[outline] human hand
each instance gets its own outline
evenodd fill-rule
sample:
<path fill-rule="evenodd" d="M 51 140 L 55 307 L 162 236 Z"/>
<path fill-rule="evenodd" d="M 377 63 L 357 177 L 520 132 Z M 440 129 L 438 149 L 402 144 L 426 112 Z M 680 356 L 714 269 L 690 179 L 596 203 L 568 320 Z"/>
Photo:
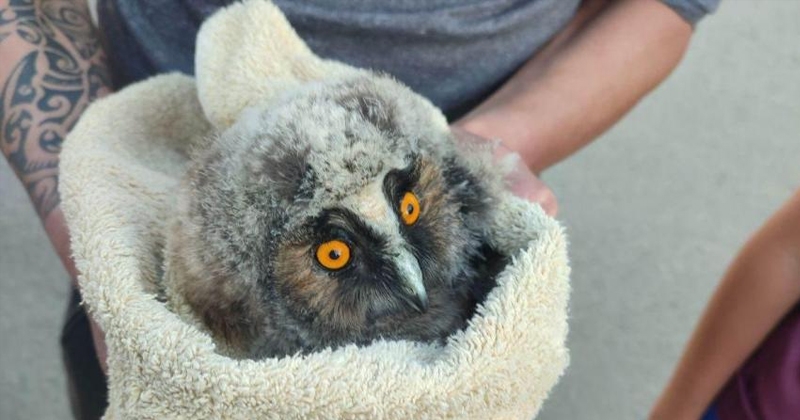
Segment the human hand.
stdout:
<path fill-rule="evenodd" d="M 71 279 L 74 287 L 78 287 L 77 282 L 77 277 L 78 273 L 71 256 L 69 233 L 60 205 L 52 210 L 43 220 L 43 224 L 46 232 L 57 254 L 61 260 Z M 107 366 L 106 362 L 107 350 L 104 339 L 104 334 L 100 328 L 88 313 L 94 346 L 103 372 L 107 373 Z"/>
<path fill-rule="evenodd" d="M 492 142 L 496 144 L 494 148 L 494 160 L 498 162 L 505 159 L 514 159 L 514 168 L 506 177 L 510 191 L 515 195 L 533 202 L 540 204 L 546 213 L 551 216 L 556 216 L 558 210 L 558 206 L 556 198 L 551 189 L 540 180 L 527 166 L 518 154 L 503 144 L 502 141 L 490 140 L 474 134 L 458 126 L 451 126 L 451 130 L 458 142 L 469 143 Z"/>

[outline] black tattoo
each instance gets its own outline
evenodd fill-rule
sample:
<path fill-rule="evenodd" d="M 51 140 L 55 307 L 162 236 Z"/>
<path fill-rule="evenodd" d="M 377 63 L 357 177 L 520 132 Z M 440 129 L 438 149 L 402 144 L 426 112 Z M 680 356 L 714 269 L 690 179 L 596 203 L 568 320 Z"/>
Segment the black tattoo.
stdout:
<path fill-rule="evenodd" d="M 86 1 L 44 0 L 11 0 L 0 9 L 0 44 L 15 37 L 29 47 L 28 52 L 16 62 L 0 91 L 0 147 L 26 187 L 41 218 L 45 217 L 59 204 L 58 186 L 58 156 L 64 138 L 90 102 L 107 91 L 110 84 L 104 56 L 90 19 Z"/>

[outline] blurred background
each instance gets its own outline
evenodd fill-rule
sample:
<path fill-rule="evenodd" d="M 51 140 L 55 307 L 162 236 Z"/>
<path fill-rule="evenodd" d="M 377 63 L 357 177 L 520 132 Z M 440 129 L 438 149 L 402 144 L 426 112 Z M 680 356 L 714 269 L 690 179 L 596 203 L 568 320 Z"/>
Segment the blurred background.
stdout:
<path fill-rule="evenodd" d="M 560 200 L 560 218 L 568 228 L 573 265 L 570 345 L 572 364 L 544 407 L 538 419 L 643 419 L 671 371 L 702 308 L 731 259 L 750 234 L 800 186 L 800 0 L 724 0 L 716 14 L 700 22 L 686 57 L 676 72 L 625 119 L 593 145 L 543 175 Z M 69 282 L 48 242 L 22 188 L 4 160 L 0 161 L 0 419 L 63 419 L 70 417 L 58 343 Z"/>

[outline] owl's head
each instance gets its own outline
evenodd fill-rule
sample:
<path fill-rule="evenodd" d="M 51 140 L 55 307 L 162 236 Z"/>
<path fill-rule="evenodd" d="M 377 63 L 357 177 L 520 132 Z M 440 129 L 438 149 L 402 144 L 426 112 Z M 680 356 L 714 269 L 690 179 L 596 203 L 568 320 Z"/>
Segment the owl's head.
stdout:
<path fill-rule="evenodd" d="M 429 103 L 387 77 L 368 76 L 328 85 L 316 85 L 271 103 L 268 110 L 250 109 L 233 127 L 221 133 L 199 152 L 188 174 L 181 219 L 175 235 L 181 237 L 176 254 L 187 276 L 180 288 L 195 311 L 214 332 L 248 354 L 258 353 L 257 347 L 270 346 L 268 335 L 289 338 L 301 347 L 320 347 L 410 334 L 422 339 L 437 334 L 435 321 L 427 331 L 409 327 L 420 319 L 454 323 L 448 302 L 457 298 L 459 280 L 469 275 L 469 261 L 478 251 L 490 199 L 485 183 L 461 160 L 442 115 Z"/>

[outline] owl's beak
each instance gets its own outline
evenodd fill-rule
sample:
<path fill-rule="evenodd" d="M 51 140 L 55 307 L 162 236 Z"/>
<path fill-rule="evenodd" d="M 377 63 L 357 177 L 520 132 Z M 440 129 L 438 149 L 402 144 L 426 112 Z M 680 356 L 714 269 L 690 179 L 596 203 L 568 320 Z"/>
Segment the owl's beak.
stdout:
<path fill-rule="evenodd" d="M 402 249 L 396 257 L 396 261 L 402 285 L 402 291 L 401 295 L 402 299 L 414 309 L 421 313 L 425 312 L 428 307 L 428 299 L 426 290 L 424 286 L 422 274 L 418 261 L 407 249 Z"/>

